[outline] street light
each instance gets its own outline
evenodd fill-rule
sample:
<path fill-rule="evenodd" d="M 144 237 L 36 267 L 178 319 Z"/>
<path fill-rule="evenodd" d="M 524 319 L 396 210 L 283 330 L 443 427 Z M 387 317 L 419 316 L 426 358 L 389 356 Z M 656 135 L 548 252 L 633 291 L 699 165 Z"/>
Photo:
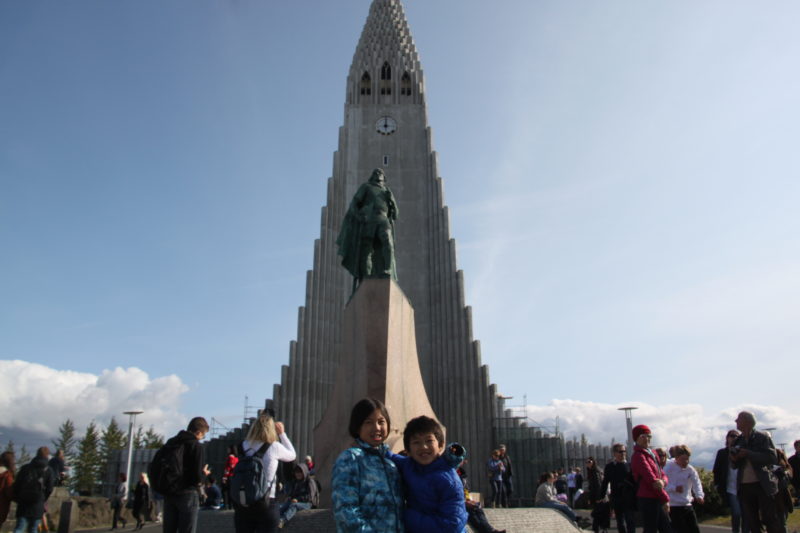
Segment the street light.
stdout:
<path fill-rule="evenodd" d="M 143 413 L 143 411 L 140 410 L 136 411 L 127 411 L 123 413 L 130 416 L 129 417 L 128 445 L 127 469 L 126 470 L 126 482 L 130 485 L 130 480 L 132 461 L 132 450 L 133 428 L 136 416 L 139 414 Z"/>
<path fill-rule="evenodd" d="M 629 457 L 632 457 L 633 449 L 632 426 L 633 428 L 631 411 L 638 409 L 638 407 L 630 406 L 628 407 L 622 407 L 617 409 L 625 412 L 627 431 L 627 448 Z"/>

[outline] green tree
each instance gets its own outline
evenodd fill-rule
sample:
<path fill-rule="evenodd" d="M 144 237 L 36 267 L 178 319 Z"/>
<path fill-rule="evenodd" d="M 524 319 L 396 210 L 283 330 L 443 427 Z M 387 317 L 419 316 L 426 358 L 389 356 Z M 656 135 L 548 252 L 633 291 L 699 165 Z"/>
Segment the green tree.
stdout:
<path fill-rule="evenodd" d="M 144 448 L 144 434 L 142 426 L 138 426 L 137 430 L 133 436 L 133 449 L 139 449 Z"/>
<path fill-rule="evenodd" d="M 4 450 L 4 452 L 11 452 L 16 454 L 15 447 L 13 440 L 9 440 Z"/>
<path fill-rule="evenodd" d="M 100 435 L 94 420 L 87 426 L 85 435 L 78 443 L 78 452 L 74 466 L 73 474 L 75 488 L 81 493 L 86 494 L 91 494 L 99 479 L 101 471 Z"/>
<path fill-rule="evenodd" d="M 113 453 L 118 450 L 124 449 L 127 444 L 126 434 L 122 430 L 113 416 L 107 427 L 103 430 L 100 442 L 101 469 L 100 472 L 104 479 L 107 478 L 108 465 Z"/>
<path fill-rule="evenodd" d="M 729 512 L 726 509 L 722 499 L 717 490 L 713 482 L 713 472 L 702 468 L 696 468 L 705 496 L 703 506 L 697 506 L 697 511 L 698 517 L 703 518 L 714 517 L 723 515 Z"/>
<path fill-rule="evenodd" d="M 68 465 L 72 465 L 75 455 L 75 449 L 77 444 L 77 440 L 75 434 L 75 426 L 71 419 L 67 419 L 59 428 L 59 437 L 51 442 L 54 448 L 52 452 L 54 456 L 58 449 L 63 450 L 65 456 L 65 460 Z"/>
<path fill-rule="evenodd" d="M 156 432 L 155 431 L 152 425 L 144 435 L 144 448 L 153 449 L 157 449 L 161 448 L 164 444 L 164 437 Z"/>
<path fill-rule="evenodd" d="M 28 451 L 26 446 L 24 443 L 16 457 L 16 463 L 19 467 L 28 463 L 32 460 L 32 457 Z"/>

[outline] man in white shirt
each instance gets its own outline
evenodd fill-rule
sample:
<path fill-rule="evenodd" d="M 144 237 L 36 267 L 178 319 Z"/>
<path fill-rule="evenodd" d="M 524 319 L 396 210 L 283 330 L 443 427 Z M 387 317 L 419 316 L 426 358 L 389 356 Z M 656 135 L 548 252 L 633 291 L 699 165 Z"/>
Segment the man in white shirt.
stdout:
<path fill-rule="evenodd" d="M 675 458 L 667 463 L 663 469 L 668 478 L 666 490 L 670 498 L 670 518 L 674 533 L 699 533 L 699 529 L 692 503 L 696 502 L 702 505 L 704 500 L 702 485 L 696 470 L 689 463 L 691 451 L 687 445 L 678 445 L 673 448 Z"/>

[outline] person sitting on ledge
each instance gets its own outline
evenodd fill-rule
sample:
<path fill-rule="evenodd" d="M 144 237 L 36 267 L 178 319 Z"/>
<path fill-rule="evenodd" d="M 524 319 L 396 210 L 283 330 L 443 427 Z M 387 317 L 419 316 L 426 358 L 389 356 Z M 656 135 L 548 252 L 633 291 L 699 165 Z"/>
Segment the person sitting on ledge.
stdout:
<path fill-rule="evenodd" d="M 567 505 L 558 500 L 556 490 L 554 484 L 555 478 L 551 472 L 544 472 L 540 478 L 540 484 L 537 490 L 535 500 L 535 506 L 540 507 L 554 509 L 561 512 L 573 522 L 575 522 L 577 517 L 572 509 Z"/>

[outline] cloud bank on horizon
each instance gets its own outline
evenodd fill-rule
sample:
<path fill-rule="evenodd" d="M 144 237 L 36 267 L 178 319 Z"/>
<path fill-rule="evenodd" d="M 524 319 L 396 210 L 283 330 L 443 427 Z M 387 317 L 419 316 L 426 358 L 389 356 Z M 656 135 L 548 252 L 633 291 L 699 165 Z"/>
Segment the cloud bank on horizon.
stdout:
<path fill-rule="evenodd" d="M 723 445 L 726 432 L 735 428 L 734 420 L 738 412 L 745 410 L 753 413 L 757 420 L 757 429 L 775 428 L 771 432 L 775 444 L 785 443 L 787 454 L 792 455 L 792 442 L 800 437 L 800 416 L 781 407 L 749 404 L 736 405 L 708 414 L 700 404 L 677 404 L 657 406 L 639 402 L 624 404 L 613 404 L 557 399 L 544 406 L 532 406 L 511 408 L 513 414 L 527 416 L 529 425 L 539 424 L 552 427 L 557 416 L 561 431 L 568 439 L 585 434 L 589 442 L 608 445 L 612 442 L 625 442 L 627 433 L 624 414 L 618 408 L 632 406 L 638 407 L 633 413 L 633 424 L 646 424 L 653 432 L 653 447 L 667 447 L 678 444 L 686 444 L 693 450 L 692 461 L 699 466 L 711 466 L 716 452 Z"/>
<path fill-rule="evenodd" d="M 40 364 L 19 360 L 0 360 L 0 410 L 3 414 L 2 426 L 37 433 L 50 437 L 56 436 L 60 425 L 68 418 L 75 422 L 77 435 L 81 438 L 87 425 L 93 420 L 104 427 L 114 415 L 122 425 L 128 423 L 123 411 L 143 410 L 136 422 L 147 428 L 151 426 L 160 433 L 169 434 L 186 423 L 186 418 L 180 411 L 181 396 L 189 389 L 176 374 L 152 379 L 144 370 L 135 367 L 107 369 L 97 375 L 75 371 L 54 369 Z"/>
<path fill-rule="evenodd" d="M 59 425 L 69 417 L 75 422 L 79 438 L 92 419 L 105 426 L 114 415 L 123 425 L 126 421 L 123 411 L 138 409 L 146 412 L 136 421 L 146 427 L 152 426 L 167 437 L 185 424 L 188 417 L 180 410 L 182 397 L 189 389 L 177 375 L 152 378 L 143 370 L 136 367 L 105 369 L 99 375 L 51 368 L 40 364 L 18 360 L 0 360 L 0 411 L 4 413 L 3 427 L 39 433 L 48 439 L 56 436 Z M 632 402 L 638 408 L 633 413 L 634 424 L 645 423 L 654 431 L 654 447 L 687 444 L 693 449 L 693 462 L 699 466 L 711 466 L 716 451 L 722 444 L 726 432 L 735 426 L 733 421 L 740 410 L 753 411 L 758 421 L 758 428 L 776 428 L 772 433 L 776 444 L 786 443 L 788 452 L 794 440 L 800 438 L 800 416 L 777 406 L 741 404 L 708 414 L 700 404 L 653 405 L 640 402 Z M 625 416 L 618 410 L 621 404 L 555 399 L 548 404 L 509 408 L 513 415 L 527 415 L 529 425 L 539 425 L 553 432 L 557 416 L 561 432 L 569 439 L 585 435 L 590 442 L 600 444 L 626 441 Z"/>

